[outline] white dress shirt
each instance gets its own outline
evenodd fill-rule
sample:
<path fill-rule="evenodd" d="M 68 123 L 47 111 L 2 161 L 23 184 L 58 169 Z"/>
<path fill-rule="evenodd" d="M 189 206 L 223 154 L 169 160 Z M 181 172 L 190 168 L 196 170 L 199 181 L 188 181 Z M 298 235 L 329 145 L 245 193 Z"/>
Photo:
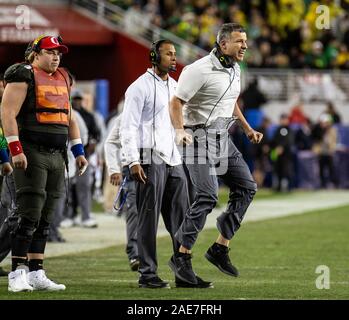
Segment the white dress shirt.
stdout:
<path fill-rule="evenodd" d="M 179 78 L 175 96 L 186 102 L 183 109 L 184 126 L 190 126 L 207 123 L 207 126 L 219 117 L 227 118 L 232 117 L 235 105 L 240 93 L 240 67 L 236 62 L 233 68 L 224 68 L 220 63 L 214 52 L 217 49 L 213 49 L 210 54 L 185 67 L 182 72 Z M 214 109 L 211 115 L 212 108 Z"/>
<path fill-rule="evenodd" d="M 121 132 L 121 143 L 125 157 L 126 163 L 131 166 L 140 162 L 140 148 L 150 149 L 167 164 L 172 166 L 182 164 L 181 158 L 175 142 L 175 131 L 172 125 L 169 112 L 169 103 L 175 91 L 177 83 L 173 78 L 168 77 L 168 80 L 163 80 L 155 73 L 153 69 L 148 69 L 145 73 L 129 86 L 125 94 L 125 102 L 122 116 L 120 132 Z"/>
<path fill-rule="evenodd" d="M 108 171 L 109 176 L 115 173 L 122 173 L 122 166 L 126 165 L 125 160 L 122 155 L 122 151 L 120 137 L 120 129 L 122 114 L 119 114 L 114 121 L 114 124 L 107 137 L 104 146 L 106 164 Z"/>

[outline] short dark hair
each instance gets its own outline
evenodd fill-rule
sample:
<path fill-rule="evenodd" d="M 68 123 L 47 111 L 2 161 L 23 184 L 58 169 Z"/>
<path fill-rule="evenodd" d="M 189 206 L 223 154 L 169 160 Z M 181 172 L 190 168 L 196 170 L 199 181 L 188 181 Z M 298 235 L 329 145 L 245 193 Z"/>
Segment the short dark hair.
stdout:
<path fill-rule="evenodd" d="M 165 39 L 161 39 L 163 40 L 159 40 L 156 46 L 156 48 L 158 51 L 163 44 L 167 44 L 174 45 L 174 44 L 171 40 Z"/>
<path fill-rule="evenodd" d="M 222 25 L 217 34 L 216 42 L 219 44 L 222 40 L 229 39 L 230 39 L 232 31 L 233 32 L 246 32 L 242 25 L 241 25 L 237 23 L 226 23 Z"/>

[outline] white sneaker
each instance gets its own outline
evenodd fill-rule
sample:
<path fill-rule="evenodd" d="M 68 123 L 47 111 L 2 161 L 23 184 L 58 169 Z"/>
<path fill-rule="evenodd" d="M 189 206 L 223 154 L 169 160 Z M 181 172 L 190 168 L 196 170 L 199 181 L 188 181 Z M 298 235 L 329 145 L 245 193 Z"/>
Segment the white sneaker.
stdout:
<path fill-rule="evenodd" d="M 28 280 L 28 283 L 32 286 L 34 290 L 39 290 L 56 291 L 65 290 L 66 286 L 63 284 L 57 284 L 51 280 L 47 278 L 47 277 L 44 270 L 40 269 L 40 270 L 29 272 L 27 276 Z"/>
<path fill-rule="evenodd" d="M 23 269 L 18 269 L 14 271 L 9 273 L 8 278 L 8 291 L 13 292 L 29 291 L 33 291 L 33 287 L 29 284 L 27 280 L 26 271 Z"/>
<path fill-rule="evenodd" d="M 96 220 L 92 218 L 89 218 L 89 219 L 82 221 L 81 225 L 86 228 L 96 228 L 98 225 Z"/>
<path fill-rule="evenodd" d="M 63 228 L 70 228 L 74 226 L 74 221 L 71 219 L 67 218 L 63 220 L 60 223 L 60 227 Z"/>

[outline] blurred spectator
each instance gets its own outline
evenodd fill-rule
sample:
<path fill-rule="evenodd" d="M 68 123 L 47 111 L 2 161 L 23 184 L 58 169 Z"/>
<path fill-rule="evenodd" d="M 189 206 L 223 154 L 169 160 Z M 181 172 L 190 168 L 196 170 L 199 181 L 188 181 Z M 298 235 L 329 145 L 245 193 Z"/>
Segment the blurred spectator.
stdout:
<path fill-rule="evenodd" d="M 274 185 L 275 190 L 280 192 L 289 191 L 291 187 L 292 161 L 292 148 L 294 145 L 294 134 L 292 130 L 289 125 L 289 120 L 287 114 L 282 114 L 280 117 L 280 124 L 275 133 L 272 139 L 271 144 L 271 158 L 273 162 L 276 181 Z"/>
<path fill-rule="evenodd" d="M 323 46 L 322 42 L 317 40 L 318 41 L 314 41 L 311 47 L 311 51 L 306 54 L 305 59 L 305 63 L 308 67 L 312 68 L 325 69 L 327 66 L 327 60 L 325 55 L 323 51 Z"/>
<path fill-rule="evenodd" d="M 265 181 L 266 175 L 272 171 L 272 168 L 269 155 L 270 155 L 270 144 L 269 129 L 272 124 L 270 119 L 264 116 L 261 126 L 256 130 L 263 134 L 263 138 L 261 143 L 252 145 L 253 150 L 254 160 L 254 167 L 253 176 L 258 186 L 262 187 L 266 186 Z"/>
<path fill-rule="evenodd" d="M 298 129 L 295 134 L 295 145 L 298 151 L 300 151 L 311 150 L 313 142 L 312 137 L 312 126 L 311 121 L 307 118 L 306 117 L 306 121 L 301 123 L 301 125 Z"/>
<path fill-rule="evenodd" d="M 151 19 L 150 15 L 142 11 L 142 7 L 141 6 L 140 1 L 135 1 L 127 10 L 125 14 L 124 21 L 124 26 L 125 30 L 126 30 L 132 34 L 139 35 L 143 35 L 150 26 Z"/>
<path fill-rule="evenodd" d="M 331 115 L 325 113 L 320 116 L 319 123 L 314 127 L 313 134 L 314 143 L 313 146 L 313 151 L 318 157 L 320 172 L 321 188 L 327 188 L 329 182 L 331 182 L 335 188 L 338 186 L 338 180 L 334 168 L 334 155 L 336 150 L 337 138 L 337 132 L 336 128 L 332 125 L 332 119 Z"/>
<path fill-rule="evenodd" d="M 281 1 L 276 0 L 272 1 L 268 1 L 267 4 L 268 16 L 268 20 L 269 24 L 277 30 L 283 38 L 287 37 L 289 32 L 298 29 L 299 27 L 305 11 L 304 0 L 285 0 Z"/>
<path fill-rule="evenodd" d="M 341 117 L 337 111 L 336 111 L 334 106 L 332 102 L 330 101 L 328 101 L 327 104 L 327 108 L 324 112 L 330 115 L 332 119 L 332 123 L 337 124 L 341 123 Z"/>
<path fill-rule="evenodd" d="M 74 200 L 72 205 L 76 204 L 81 210 L 81 222 L 82 226 L 90 228 L 93 227 L 97 227 L 97 221 L 91 216 L 92 194 L 92 169 L 90 164 L 86 170 L 85 174 L 80 176 L 77 175 L 73 181 L 72 179 L 72 190 L 69 190 L 74 194 L 74 190 L 75 188 L 76 202 Z M 93 114 L 85 109 L 83 105 L 83 93 L 79 90 L 75 89 L 71 94 L 72 100 L 72 108 L 79 113 L 83 119 L 88 130 L 88 140 L 87 145 L 84 147 L 87 160 L 95 153 L 97 144 L 100 140 L 100 132 Z M 72 212 L 76 212 L 75 207 Z"/>
<path fill-rule="evenodd" d="M 243 106 L 244 110 L 249 109 L 260 109 L 267 101 L 267 100 L 266 96 L 262 93 L 258 87 L 258 78 L 253 78 L 247 87 L 242 93 L 240 97 L 243 102 Z"/>
<path fill-rule="evenodd" d="M 308 121 L 307 117 L 304 113 L 304 107 L 302 102 L 300 102 L 300 103 L 293 107 L 290 113 L 289 118 L 289 122 L 291 125 L 294 124 L 306 124 Z"/>
<path fill-rule="evenodd" d="M 185 40 L 195 44 L 198 44 L 198 42 L 200 31 L 199 29 L 196 15 L 192 12 L 186 12 L 182 17 L 182 19 L 178 24 L 175 30 L 175 34 Z"/>
<path fill-rule="evenodd" d="M 50 230 L 48 238 L 48 242 L 64 242 L 66 241 L 63 237 L 59 229 L 61 222 L 63 227 L 73 225 L 73 221 L 72 218 L 73 214 L 72 210 L 73 210 L 72 188 L 74 183 L 73 182 L 77 174 L 77 169 L 72 152 L 67 152 L 68 159 L 68 171 L 65 172 L 65 191 L 63 195 L 59 200 L 56 206 L 54 215 L 52 223 L 50 225 Z M 84 121 L 78 112 L 77 113 L 74 109 L 73 112 L 77 122 L 79 128 L 82 144 L 86 146 L 88 139 L 88 130 Z M 70 144 L 67 149 L 70 150 Z"/>
<path fill-rule="evenodd" d="M 341 44 L 339 47 L 339 51 L 335 61 L 334 63 L 336 67 L 338 67 L 341 69 L 349 69 L 349 52 L 348 48 L 349 44 Z M 348 33 L 348 42 L 349 40 L 349 31 Z"/>

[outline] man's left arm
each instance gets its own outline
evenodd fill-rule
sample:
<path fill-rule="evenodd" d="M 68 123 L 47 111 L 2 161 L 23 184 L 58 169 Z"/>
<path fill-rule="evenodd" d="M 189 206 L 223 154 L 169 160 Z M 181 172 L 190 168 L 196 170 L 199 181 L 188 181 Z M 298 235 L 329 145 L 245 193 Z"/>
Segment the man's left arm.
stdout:
<path fill-rule="evenodd" d="M 242 113 L 237 103 L 236 102 L 233 114 L 235 116 L 238 118 L 245 133 L 249 140 L 253 143 L 260 143 L 263 137 L 263 134 L 255 130 L 251 127 Z"/>
<path fill-rule="evenodd" d="M 76 164 L 78 168 L 78 175 L 81 176 L 85 171 L 88 165 L 88 162 L 85 157 L 84 149 L 80 136 L 80 132 L 77 121 L 75 117 L 74 112 L 72 112 L 70 121 L 69 126 L 69 137 L 71 144 L 71 150 L 76 160 Z"/>

